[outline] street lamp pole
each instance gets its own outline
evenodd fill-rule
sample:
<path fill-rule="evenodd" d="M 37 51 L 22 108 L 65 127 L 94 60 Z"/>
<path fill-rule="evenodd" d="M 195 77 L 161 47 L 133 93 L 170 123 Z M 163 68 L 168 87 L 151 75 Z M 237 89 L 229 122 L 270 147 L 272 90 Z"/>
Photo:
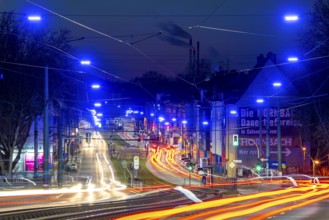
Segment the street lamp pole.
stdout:
<path fill-rule="evenodd" d="M 303 160 L 304 164 L 303 162 L 304 165 L 304 169 L 306 166 L 306 147 L 304 146 L 302 147 L 303 155 Z"/>
<path fill-rule="evenodd" d="M 43 143 L 44 162 L 43 166 L 44 170 L 43 179 L 43 183 L 44 185 L 48 185 L 49 183 L 49 113 L 48 104 L 49 100 L 48 75 L 48 66 L 45 67 L 44 78 L 44 118 L 43 139 L 44 145 Z"/>
<path fill-rule="evenodd" d="M 277 105 L 277 145 L 278 161 L 278 170 L 281 174 L 282 170 L 282 156 L 281 149 L 282 151 L 281 142 L 281 125 L 280 108 L 280 103 L 278 100 Z"/>
<path fill-rule="evenodd" d="M 63 183 L 63 146 L 62 126 L 63 120 L 63 114 L 62 110 L 60 110 L 58 118 L 58 132 L 57 130 L 58 136 L 58 147 L 57 151 L 58 151 L 57 176 L 58 187 L 61 188 Z"/>
<path fill-rule="evenodd" d="M 312 159 L 313 169 L 313 176 L 315 176 L 316 172 L 316 167 L 319 163 L 319 161 L 317 160 L 315 160 L 311 158 Z"/>
<path fill-rule="evenodd" d="M 48 104 L 49 100 L 48 81 L 48 66 L 45 67 L 44 76 L 44 106 L 44 110 L 43 131 L 43 153 L 44 157 L 43 162 L 43 184 L 48 186 L 49 182 L 49 113 Z M 28 16 L 28 20 L 32 22 L 38 22 L 42 19 L 40 18 L 42 17 L 35 15 L 31 16 Z"/>
<path fill-rule="evenodd" d="M 269 176 L 270 172 L 269 171 L 270 153 L 270 114 L 269 116 L 270 109 L 269 105 L 267 102 L 267 107 L 266 124 L 266 176 Z"/>
<path fill-rule="evenodd" d="M 191 186 L 191 170 L 189 168 L 189 186 Z"/>
<path fill-rule="evenodd" d="M 184 126 L 186 126 L 187 121 L 185 120 L 184 119 L 181 123 L 181 134 L 182 142 L 182 146 L 185 151 L 185 156 L 187 156 L 187 147 L 185 143 L 184 132 Z M 189 153 L 191 153 L 190 151 Z"/>
<path fill-rule="evenodd" d="M 259 145 L 260 149 L 259 150 L 263 149 L 262 148 L 262 109 L 260 106 L 259 111 Z M 258 155 L 258 160 L 260 157 L 258 153 Z"/>
<path fill-rule="evenodd" d="M 282 154 L 281 137 L 281 124 L 280 107 L 280 101 L 278 98 L 277 103 L 277 145 L 278 163 L 278 170 L 281 175 L 282 173 Z M 279 88 L 281 87 L 281 82 L 274 82 L 273 85 L 274 87 Z"/>

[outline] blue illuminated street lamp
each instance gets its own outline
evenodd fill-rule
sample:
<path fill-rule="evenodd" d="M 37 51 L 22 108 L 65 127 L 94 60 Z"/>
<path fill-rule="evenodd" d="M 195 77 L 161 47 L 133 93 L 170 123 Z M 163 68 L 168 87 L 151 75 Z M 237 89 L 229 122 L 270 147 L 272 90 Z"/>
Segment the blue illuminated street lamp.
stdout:
<path fill-rule="evenodd" d="M 295 56 L 291 56 L 287 58 L 287 61 L 290 62 L 295 62 L 299 61 L 299 58 Z"/>
<path fill-rule="evenodd" d="M 101 103 L 97 102 L 93 104 L 95 105 L 93 106 L 97 107 L 101 107 L 103 105 Z"/>
<path fill-rule="evenodd" d="M 41 16 L 37 15 L 31 15 L 27 17 L 28 20 L 32 22 L 38 22 L 42 20 Z"/>
<path fill-rule="evenodd" d="M 81 60 L 80 63 L 82 65 L 91 65 L 91 61 L 89 60 Z"/>
<path fill-rule="evenodd" d="M 288 14 L 290 15 L 285 15 L 284 18 L 285 21 L 290 23 L 297 22 L 299 20 L 299 16 L 295 14 Z"/>
<path fill-rule="evenodd" d="M 98 84 L 92 84 L 91 87 L 93 89 L 100 89 L 100 85 Z"/>

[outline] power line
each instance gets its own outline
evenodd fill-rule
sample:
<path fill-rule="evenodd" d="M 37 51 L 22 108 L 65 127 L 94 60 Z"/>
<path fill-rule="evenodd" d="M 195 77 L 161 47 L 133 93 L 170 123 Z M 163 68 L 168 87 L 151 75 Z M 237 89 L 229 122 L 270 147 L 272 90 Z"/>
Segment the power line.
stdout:
<path fill-rule="evenodd" d="M 261 13 L 247 14 L 241 13 L 233 14 L 213 14 L 223 5 L 219 5 L 214 11 L 209 14 L 157 14 L 145 14 L 147 13 L 139 14 L 63 14 L 63 16 L 72 17 L 180 17 L 184 18 L 189 17 L 203 17 L 206 19 L 208 16 L 213 17 L 275 17 L 282 16 L 282 14 L 276 13 Z M 12 13 L 16 15 L 27 16 L 27 13 L 14 12 Z M 312 13 L 308 12 L 301 12 L 300 15 L 309 15 Z M 50 16 L 54 15 L 51 13 L 45 13 L 42 15 Z M 8 13 L 9 12 L 2 11 L 0 14 Z"/>

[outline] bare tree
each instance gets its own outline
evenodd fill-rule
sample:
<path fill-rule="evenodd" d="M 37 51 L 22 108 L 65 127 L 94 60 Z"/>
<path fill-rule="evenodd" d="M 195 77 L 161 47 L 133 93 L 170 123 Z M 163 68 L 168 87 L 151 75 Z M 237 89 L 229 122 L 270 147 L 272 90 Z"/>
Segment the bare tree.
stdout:
<path fill-rule="evenodd" d="M 63 57 L 53 51 L 52 47 L 60 48 L 62 50 L 69 50 L 70 48 L 68 41 L 69 32 L 64 30 L 57 32 L 50 32 L 43 28 L 31 29 L 31 25 L 27 25 L 24 20 L 20 20 L 17 14 L 11 12 L 9 13 L 3 13 L 0 19 L 0 71 L 1 75 L 0 84 L 0 174 L 7 175 L 11 175 L 12 170 L 14 169 L 20 158 L 23 147 L 29 134 L 30 128 L 35 117 L 42 114 L 43 106 L 42 98 L 43 90 L 43 68 L 39 68 L 49 63 L 55 66 L 60 64 L 65 67 L 67 63 Z M 14 151 L 18 152 L 13 159 Z M 57 81 L 56 77 L 51 80 Z M 51 96 L 56 95 L 51 92 Z M 48 47 L 44 45 L 52 45 Z"/>
<path fill-rule="evenodd" d="M 303 84 L 300 88 L 305 90 L 313 97 L 322 94 L 328 94 L 329 88 L 328 60 L 329 44 L 329 1 L 325 0 L 319 0 L 315 2 L 309 23 L 306 30 L 301 35 L 300 39 L 305 61 L 309 59 L 313 62 L 305 62 L 305 66 L 309 69 L 308 75 L 303 82 Z M 315 100 L 313 104 L 313 114 L 311 114 L 313 120 L 312 123 L 314 125 L 311 129 L 314 142 L 318 149 L 318 153 L 320 157 L 328 154 L 329 150 L 329 124 L 328 95 L 320 99 Z"/>

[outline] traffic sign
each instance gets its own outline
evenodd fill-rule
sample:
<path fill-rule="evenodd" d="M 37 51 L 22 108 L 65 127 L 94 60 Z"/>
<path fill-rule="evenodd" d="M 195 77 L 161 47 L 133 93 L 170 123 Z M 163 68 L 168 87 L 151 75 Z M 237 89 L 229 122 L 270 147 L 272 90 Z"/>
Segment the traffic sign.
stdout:
<path fill-rule="evenodd" d="M 235 167 L 235 163 L 232 162 L 228 165 L 233 169 Z"/>
<path fill-rule="evenodd" d="M 284 154 L 285 154 L 286 158 L 287 157 L 292 153 L 290 149 L 288 148 L 283 148 L 281 153 Z M 279 152 L 275 151 L 270 151 L 271 154 L 276 154 Z"/>
<path fill-rule="evenodd" d="M 133 160 L 134 164 L 134 169 L 137 169 L 135 170 L 139 169 L 139 156 L 134 156 Z"/>
<path fill-rule="evenodd" d="M 126 160 L 123 160 L 121 163 L 121 164 L 124 169 L 127 168 L 127 164 Z"/>
<path fill-rule="evenodd" d="M 233 160 L 233 163 L 242 163 L 242 160 Z"/>
<path fill-rule="evenodd" d="M 272 169 L 277 169 L 278 167 L 278 161 L 269 161 L 269 167 Z M 282 161 L 282 165 L 281 163 L 282 168 L 286 167 L 286 161 Z"/>

